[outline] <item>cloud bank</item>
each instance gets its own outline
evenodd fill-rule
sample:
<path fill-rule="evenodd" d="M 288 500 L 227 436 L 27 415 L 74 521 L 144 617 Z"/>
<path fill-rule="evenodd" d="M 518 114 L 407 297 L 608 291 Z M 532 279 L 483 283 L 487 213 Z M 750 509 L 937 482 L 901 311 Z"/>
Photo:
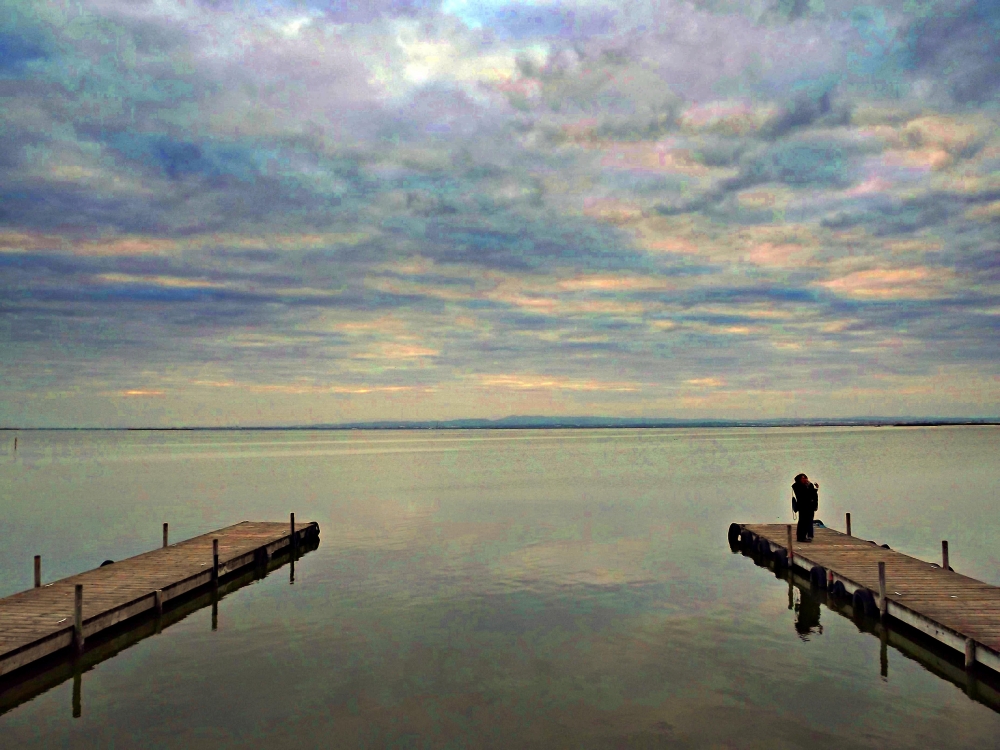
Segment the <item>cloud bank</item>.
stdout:
<path fill-rule="evenodd" d="M 499 416 L 517 413 L 724 417 L 890 414 L 986 415 L 996 413 L 1000 254 L 1000 12 L 989 2 L 882 3 L 480 2 L 182 2 L 178 0 L 87 0 L 75 3 L 1 0 L 0 35 L 0 422 L 6 425 L 261 424 Z"/>

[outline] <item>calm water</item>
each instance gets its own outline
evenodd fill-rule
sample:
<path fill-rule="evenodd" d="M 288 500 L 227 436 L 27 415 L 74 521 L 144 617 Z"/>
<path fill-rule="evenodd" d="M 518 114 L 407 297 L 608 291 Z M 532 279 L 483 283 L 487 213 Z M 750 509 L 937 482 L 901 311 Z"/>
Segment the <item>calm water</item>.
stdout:
<path fill-rule="evenodd" d="M 294 586 L 285 568 L 224 598 L 214 632 L 207 608 L 87 671 L 82 680 L 82 717 L 71 717 L 71 680 L 0 716 L 1 747 L 299 747 L 996 747 L 1000 716 L 891 648 L 887 678 L 879 674 L 879 642 L 848 619 L 822 607 L 819 625 L 799 636 L 787 584 L 727 548 L 728 523 L 788 520 L 791 477 L 802 470 L 821 483 L 820 518 L 838 529 L 851 510 L 855 534 L 936 561 L 941 538 L 949 539 L 954 569 L 1000 585 L 998 428 L 404 432 L 20 433 L 16 458 L 7 432 L 0 467 L 0 597 L 31 586 L 31 555 L 42 554 L 47 581 L 157 547 L 165 520 L 175 541 L 242 520 L 282 520 L 288 513 L 321 523 L 322 545 L 297 563 Z"/>

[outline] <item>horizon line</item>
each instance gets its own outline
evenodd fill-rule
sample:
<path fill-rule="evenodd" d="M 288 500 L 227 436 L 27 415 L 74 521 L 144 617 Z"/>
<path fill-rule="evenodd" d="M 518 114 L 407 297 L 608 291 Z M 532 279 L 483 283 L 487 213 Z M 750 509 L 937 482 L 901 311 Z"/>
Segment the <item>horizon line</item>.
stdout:
<path fill-rule="evenodd" d="M 673 427 L 743 427 L 750 426 L 773 427 L 810 426 L 979 426 L 1000 425 L 1000 416 L 954 417 L 947 416 L 785 417 L 750 419 L 709 418 L 637 417 L 607 417 L 583 415 L 560 417 L 525 415 L 512 415 L 495 419 L 481 418 L 428 419 L 420 420 L 378 420 L 347 422 L 274 425 L 218 425 L 132 426 L 0 426 L 1 432 L 32 431 L 134 431 L 327 430 L 331 431 L 364 429 L 383 430 L 427 429 L 455 430 L 468 429 L 553 429 L 635 427 L 640 428 Z M 590 424 L 572 424 L 572 422 L 590 422 Z"/>

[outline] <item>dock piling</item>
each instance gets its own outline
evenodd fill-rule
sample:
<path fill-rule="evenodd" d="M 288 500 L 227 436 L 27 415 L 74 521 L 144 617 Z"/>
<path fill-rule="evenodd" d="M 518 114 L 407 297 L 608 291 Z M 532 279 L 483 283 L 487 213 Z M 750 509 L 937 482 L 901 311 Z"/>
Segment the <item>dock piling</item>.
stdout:
<path fill-rule="evenodd" d="M 154 591 L 154 604 L 155 610 L 157 617 L 162 616 L 163 612 L 163 589 L 158 589 Z"/>
<path fill-rule="evenodd" d="M 851 516 L 850 512 L 846 512 L 846 532 L 847 536 L 852 536 L 851 523 Z"/>
<path fill-rule="evenodd" d="M 949 546 L 948 541 L 942 539 L 942 569 L 946 571 L 950 569 L 949 562 Z"/>
<path fill-rule="evenodd" d="M 794 561 L 793 539 L 792 524 L 786 524 L 787 534 L 788 560 L 789 569 L 792 569 Z"/>
<path fill-rule="evenodd" d="M 74 594 L 74 645 L 77 652 L 82 652 L 84 644 L 83 621 L 82 606 L 83 608 L 83 584 L 76 584 Z"/>
<path fill-rule="evenodd" d="M 296 543 L 295 524 L 295 516 L 294 512 L 290 514 L 290 544 L 294 548 Z"/>
<path fill-rule="evenodd" d="M 162 545 L 164 548 L 168 546 L 168 523 L 164 522 L 162 525 Z"/>
<path fill-rule="evenodd" d="M 212 542 L 213 550 L 213 566 L 212 575 L 213 581 L 217 582 L 219 577 L 219 543 L 217 538 L 213 538 Z"/>
<path fill-rule="evenodd" d="M 879 594 L 879 601 L 880 617 L 884 624 L 888 614 L 888 602 L 886 592 L 886 570 L 884 561 L 878 561 L 878 568 Z"/>
<path fill-rule="evenodd" d="M 41 588 L 41 555 L 34 555 L 34 588 Z"/>
<path fill-rule="evenodd" d="M 973 669 L 976 662 L 976 643 L 972 638 L 967 638 L 965 642 L 965 668 L 967 671 Z"/>

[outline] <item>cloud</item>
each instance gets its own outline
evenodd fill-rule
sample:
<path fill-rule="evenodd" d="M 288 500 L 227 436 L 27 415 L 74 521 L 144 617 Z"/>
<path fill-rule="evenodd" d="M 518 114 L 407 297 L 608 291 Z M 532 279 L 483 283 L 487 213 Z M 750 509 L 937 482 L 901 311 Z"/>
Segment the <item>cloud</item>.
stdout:
<path fill-rule="evenodd" d="M 980 3 L 936 3 L 920 10 L 855 9 L 849 2 L 785 6 L 583 2 L 513 3 L 157 3 L 90 0 L 74 8 L 3 0 L 0 15 L 0 364 L 8 389 L 0 404 L 0 419 L 23 419 L 22 397 L 46 391 L 91 404 L 68 413 L 143 415 L 140 393 L 162 392 L 178 414 L 199 414 L 194 401 L 217 398 L 234 415 L 265 399 L 279 412 L 317 398 L 331 422 L 362 395 L 372 418 L 406 408 L 464 416 L 523 409 L 653 413 L 792 409 L 802 397 L 821 411 L 878 406 L 905 379 L 907 409 L 973 409 L 968 388 L 936 400 L 933 376 L 944 363 L 968 368 L 967 383 L 996 374 L 993 340 L 1000 287 L 994 232 L 1000 191 L 1000 129 L 990 80 L 992 11 Z M 119 411 L 98 400 L 123 398 Z"/>
<path fill-rule="evenodd" d="M 947 295 L 946 284 L 952 280 L 952 276 L 947 270 L 922 267 L 902 269 L 876 269 L 854 272 L 842 277 L 817 283 L 831 292 L 851 297 L 883 300 L 902 299 L 926 299 Z"/>

